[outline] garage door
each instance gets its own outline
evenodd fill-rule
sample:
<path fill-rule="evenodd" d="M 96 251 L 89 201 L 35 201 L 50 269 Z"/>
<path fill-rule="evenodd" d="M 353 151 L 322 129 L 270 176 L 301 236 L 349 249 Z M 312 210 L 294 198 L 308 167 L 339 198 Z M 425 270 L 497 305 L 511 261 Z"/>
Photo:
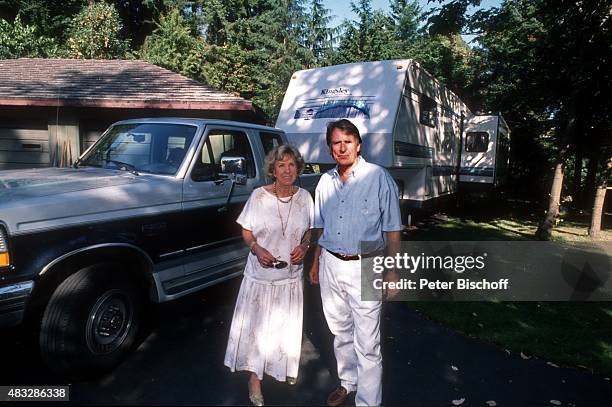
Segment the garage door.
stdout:
<path fill-rule="evenodd" d="M 37 123 L 33 122 L 8 122 L 3 119 L 0 123 L 0 170 L 5 169 L 15 169 L 45 167 L 50 166 L 49 139 L 49 134 L 47 124 L 41 122 Z"/>

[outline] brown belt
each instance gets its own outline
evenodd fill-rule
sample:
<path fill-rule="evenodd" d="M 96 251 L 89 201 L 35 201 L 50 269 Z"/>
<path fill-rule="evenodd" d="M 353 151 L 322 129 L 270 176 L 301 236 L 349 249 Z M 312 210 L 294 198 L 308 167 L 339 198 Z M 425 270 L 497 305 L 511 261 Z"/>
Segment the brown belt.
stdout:
<path fill-rule="evenodd" d="M 346 261 L 358 260 L 362 258 L 367 258 L 376 256 L 382 254 L 383 252 L 384 251 L 380 250 L 363 255 L 346 255 L 338 253 L 336 253 L 326 249 L 326 251 L 337 258 L 341 260 Z"/>

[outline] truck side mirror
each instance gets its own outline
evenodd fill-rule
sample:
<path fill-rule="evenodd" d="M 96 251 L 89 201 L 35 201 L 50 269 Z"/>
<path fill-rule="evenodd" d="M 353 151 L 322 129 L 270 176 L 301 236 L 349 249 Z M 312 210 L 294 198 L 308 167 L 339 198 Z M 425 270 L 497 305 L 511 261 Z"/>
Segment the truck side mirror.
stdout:
<path fill-rule="evenodd" d="M 226 204 L 217 211 L 221 213 L 227 212 L 235 185 L 247 185 L 246 157 L 225 156 L 221 158 L 221 171 L 220 175 L 231 181 L 230 189 L 227 197 Z M 221 182 L 223 181 L 215 181 L 215 183 Z"/>
<path fill-rule="evenodd" d="M 227 156 L 221 158 L 221 173 L 226 174 L 246 174 L 246 158 L 237 156 Z"/>

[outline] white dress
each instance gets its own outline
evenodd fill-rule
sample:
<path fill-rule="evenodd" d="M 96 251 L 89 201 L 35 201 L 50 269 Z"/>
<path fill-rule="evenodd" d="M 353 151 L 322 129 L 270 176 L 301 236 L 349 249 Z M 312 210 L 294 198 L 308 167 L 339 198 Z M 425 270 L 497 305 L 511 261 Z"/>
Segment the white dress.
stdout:
<path fill-rule="evenodd" d="M 254 190 L 237 221 L 245 229 L 252 231 L 259 245 L 267 250 L 274 256 L 288 263 L 288 267 L 281 269 L 261 267 L 255 255 L 249 254 L 235 308 L 224 363 L 231 371 L 244 370 L 255 372 L 261 381 L 264 372 L 280 381 L 285 381 L 287 377 L 297 378 L 301 348 L 303 312 L 303 264 L 295 265 L 290 264 L 290 253 L 300 243 L 304 233 L 312 227 L 314 203 L 308 191 L 300 188 L 294 195 L 291 203 L 277 202 L 277 198 L 262 187 Z M 283 236 L 279 211 L 284 223 L 288 222 Z"/>

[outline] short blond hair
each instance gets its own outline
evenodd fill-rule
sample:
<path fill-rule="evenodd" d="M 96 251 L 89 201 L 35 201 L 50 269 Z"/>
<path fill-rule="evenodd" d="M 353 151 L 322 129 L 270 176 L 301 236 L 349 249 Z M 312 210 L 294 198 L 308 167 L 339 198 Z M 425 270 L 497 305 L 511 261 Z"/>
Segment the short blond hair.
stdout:
<path fill-rule="evenodd" d="M 297 168 L 297 174 L 298 176 L 302 174 L 305 166 L 305 163 L 299 151 L 294 147 L 288 144 L 282 144 L 271 150 L 265 157 L 264 164 L 265 173 L 266 177 L 274 181 L 276 180 L 274 176 L 274 167 L 276 162 L 285 159 L 286 156 L 290 156 L 295 160 Z"/>

